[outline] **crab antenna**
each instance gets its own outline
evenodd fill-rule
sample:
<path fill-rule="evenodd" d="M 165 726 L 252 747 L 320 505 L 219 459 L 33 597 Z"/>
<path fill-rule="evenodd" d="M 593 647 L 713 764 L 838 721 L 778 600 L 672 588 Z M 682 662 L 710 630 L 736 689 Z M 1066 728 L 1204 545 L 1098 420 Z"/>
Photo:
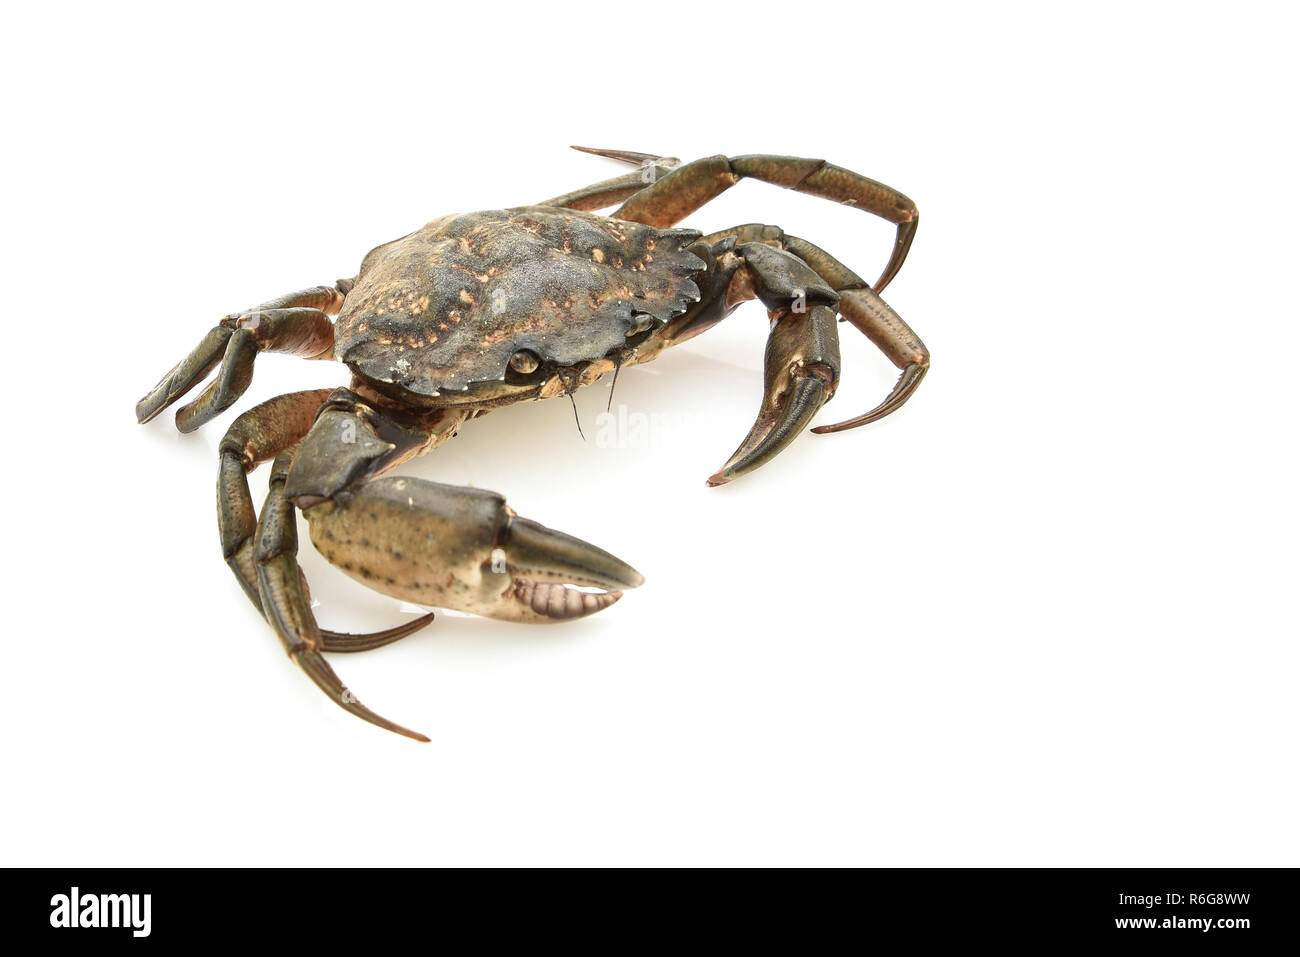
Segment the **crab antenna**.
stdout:
<path fill-rule="evenodd" d="M 621 361 L 622 357 L 621 354 L 615 358 L 615 370 L 613 378 L 611 382 L 607 404 L 607 413 L 612 407 L 612 399 L 617 382 L 618 376 L 621 369 Z"/>
<path fill-rule="evenodd" d="M 573 410 L 576 425 L 580 435 L 585 444 L 585 435 L 582 428 L 574 396 L 574 388 L 564 380 L 563 373 L 560 373 L 559 377 L 567 395 L 570 399 Z"/>

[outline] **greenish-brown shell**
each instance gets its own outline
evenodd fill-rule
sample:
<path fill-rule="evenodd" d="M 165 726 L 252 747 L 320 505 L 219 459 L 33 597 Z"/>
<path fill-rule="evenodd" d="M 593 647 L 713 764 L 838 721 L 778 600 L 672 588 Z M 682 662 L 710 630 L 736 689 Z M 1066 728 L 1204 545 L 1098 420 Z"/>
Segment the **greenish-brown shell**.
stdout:
<path fill-rule="evenodd" d="M 529 349 L 545 363 L 563 366 L 599 359 L 619 347 L 631 331 L 648 326 L 645 316 L 660 324 L 682 313 L 701 296 L 693 278 L 706 264 L 686 248 L 701 237 L 695 230 L 661 229 L 587 213 L 545 206 L 485 211 L 442 218 L 409 235 L 370 252 L 336 322 L 336 357 L 367 377 L 423 395 L 466 390 L 472 383 L 503 380 L 512 354 Z"/>

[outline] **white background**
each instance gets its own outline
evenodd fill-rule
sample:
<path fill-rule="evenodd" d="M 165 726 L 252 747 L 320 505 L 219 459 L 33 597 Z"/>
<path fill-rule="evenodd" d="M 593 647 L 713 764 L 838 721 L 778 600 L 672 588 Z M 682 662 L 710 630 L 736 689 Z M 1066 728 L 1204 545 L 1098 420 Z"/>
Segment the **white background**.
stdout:
<path fill-rule="evenodd" d="M 1091 5 L 1072 16 L 1037 5 L 698 4 L 241 6 L 224 2 L 205 14 L 178 6 L 9 11 L 5 39 L 5 626 L 0 853 L 5 864 L 470 864 L 1295 865 L 1298 861 L 1296 744 L 1296 271 L 1295 24 L 1285 6 Z M 765 317 L 757 303 L 654 365 L 623 373 L 615 402 L 665 419 L 646 447 L 600 447 L 593 436 L 606 385 L 578 394 L 585 444 L 565 400 L 511 408 L 478 421 L 407 474 L 499 490 L 523 514 L 599 543 L 639 567 L 649 583 L 598 617 L 549 629 L 443 616 L 417 638 L 334 664 L 369 706 L 434 738 L 420 746 L 344 715 L 295 670 L 221 562 L 213 503 L 217 441 L 235 414 L 181 437 L 167 415 L 137 427 L 132 405 L 221 315 L 290 290 L 352 274 L 366 250 L 444 213 L 533 202 L 624 171 L 568 143 L 696 156 L 772 152 L 825 158 L 901 188 L 923 211 L 917 241 L 887 297 L 931 347 L 934 368 L 910 404 L 885 421 L 844 435 L 802 437 L 774 463 L 722 490 L 703 485 L 747 431 L 760 400 Z M 687 222 L 707 231 L 757 219 L 814 240 L 872 279 L 888 256 L 892 228 L 858 212 L 747 180 Z M 327 627 L 386 628 L 409 614 L 333 570 L 305 544 L 303 559 Z M 818 422 L 838 421 L 877 404 L 897 370 L 844 325 L 844 384 Z M 282 391 L 346 383 L 344 367 L 265 355 L 240 410 Z"/>

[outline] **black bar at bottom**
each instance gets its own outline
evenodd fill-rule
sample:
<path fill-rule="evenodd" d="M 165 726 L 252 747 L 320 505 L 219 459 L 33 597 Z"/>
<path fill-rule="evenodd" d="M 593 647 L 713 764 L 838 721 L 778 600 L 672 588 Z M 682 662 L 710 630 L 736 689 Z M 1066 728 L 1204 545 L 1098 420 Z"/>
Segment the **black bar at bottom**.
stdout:
<path fill-rule="evenodd" d="M 484 881 L 480 875 L 431 870 L 153 869 L 9 869 L 2 924 L 10 936 L 40 936 L 46 944 L 76 938 L 81 944 L 166 942 L 239 943 L 261 939 L 285 940 L 296 948 L 377 945 L 405 938 L 440 946 L 467 932 L 489 942 L 514 929 L 539 944 L 592 943 L 615 948 L 663 941 L 663 948 L 778 934 L 812 947 L 835 938 L 864 944 L 901 938 L 912 943 L 1118 943 L 1186 945 L 1211 942 L 1218 947 L 1288 946 L 1299 939 L 1296 869 L 1095 869 L 834 870 L 822 872 L 618 873 L 590 882 L 584 874 L 526 874 L 515 888 L 501 887 L 510 877 Z"/>

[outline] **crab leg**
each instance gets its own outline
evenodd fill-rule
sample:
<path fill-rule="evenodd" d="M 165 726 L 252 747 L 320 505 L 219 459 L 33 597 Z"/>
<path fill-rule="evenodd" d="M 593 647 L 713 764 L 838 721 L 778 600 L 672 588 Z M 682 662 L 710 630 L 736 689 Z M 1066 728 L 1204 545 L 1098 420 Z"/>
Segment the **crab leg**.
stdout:
<path fill-rule="evenodd" d="M 870 289 L 868 283 L 824 250 L 810 242 L 785 233 L 780 227 L 751 222 L 706 236 L 700 243 L 711 248 L 729 242 L 738 244 L 761 243 L 783 249 L 793 254 L 817 273 L 840 297 L 839 308 L 842 316 L 867 336 L 902 372 L 894 388 L 883 402 L 869 412 L 837 424 L 812 429 L 813 433 L 824 434 L 842 431 L 876 421 L 900 408 L 915 391 L 929 368 L 930 356 L 924 344 L 898 314 Z"/>
<path fill-rule="evenodd" d="M 537 204 L 588 211 L 596 210 L 623 202 L 680 165 L 680 160 L 670 157 L 660 157 L 649 154 L 620 151 L 610 151 L 574 146 L 577 150 L 607 157 L 640 166 L 641 170 L 600 182 Z"/>
<path fill-rule="evenodd" d="M 879 420 L 900 408 L 915 391 L 929 369 L 929 354 L 922 342 L 894 310 L 869 288 L 843 291 L 840 308 L 845 318 L 868 337 L 902 372 L 896 384 L 884 401 L 874 409 L 864 414 L 833 425 L 819 426 L 811 431 L 821 435 L 847 430 Z"/>
<path fill-rule="evenodd" d="M 668 166 L 675 166 L 681 162 L 675 158 L 658 156 L 657 154 L 621 150 L 587 147 L 574 145 L 571 149 L 644 167 L 653 164 L 662 164 Z"/>
<path fill-rule="evenodd" d="M 309 431 L 318 411 L 333 390 L 316 390 L 279 396 L 248 411 L 235 420 L 220 443 L 220 461 L 217 492 L 218 520 L 223 552 L 229 566 L 255 607 L 262 611 L 254 549 L 257 518 L 246 476 L 259 464 L 294 446 Z M 427 625 L 434 618 L 431 613 L 388 630 L 367 634 L 351 634 L 321 630 L 324 650 L 347 652 L 368 650 L 399 639 Z"/>
<path fill-rule="evenodd" d="M 710 487 L 721 485 L 766 463 L 793 441 L 834 393 L 839 373 L 839 358 L 834 309 L 823 305 L 815 305 L 802 314 L 783 309 L 771 312 L 773 327 L 768 340 L 765 362 L 765 394 L 756 422 L 745 439 L 721 469 L 706 481 Z"/>
<path fill-rule="evenodd" d="M 837 424 L 813 428 L 814 433 L 825 434 L 847 430 L 876 421 L 900 408 L 915 391 L 929 369 L 930 355 L 924 343 L 902 318 L 859 277 L 828 253 L 806 240 L 786 235 L 783 241 L 784 247 L 805 262 L 839 293 L 841 315 L 871 340 L 902 372 L 894 388 L 882 403 L 869 412 Z"/>
<path fill-rule="evenodd" d="M 290 657 L 341 708 L 377 726 L 414 739 L 427 742 L 427 737 L 388 720 L 365 707 L 342 682 L 320 653 L 326 645 L 312 613 L 296 558 L 297 546 L 296 518 L 293 503 L 284 493 L 284 484 L 294 455 L 291 449 L 280 454 L 274 463 L 268 495 L 257 525 L 255 544 L 255 559 L 261 605 Z"/>
<path fill-rule="evenodd" d="M 333 358 L 333 326 L 328 316 L 339 311 L 352 282 L 341 279 L 335 287 L 316 287 L 288 294 L 245 313 L 232 314 L 222 319 L 184 360 L 167 373 L 136 406 L 137 420 L 146 423 L 197 385 L 220 363 L 218 375 L 197 398 L 178 410 L 176 420 L 179 431 L 192 432 L 231 406 L 250 385 L 256 353 L 264 351 L 289 353 L 311 359 Z"/>
<path fill-rule="evenodd" d="M 859 277 L 816 245 L 786 234 L 777 226 L 751 223 L 707 236 L 698 244 L 709 263 L 702 287 L 709 290 L 698 311 L 687 314 L 664 331 L 670 342 L 685 341 L 746 299 L 759 298 L 769 310 L 771 325 L 765 362 L 765 395 L 759 414 L 748 436 L 724 466 L 707 481 L 710 486 L 720 485 L 765 463 L 790 443 L 834 393 L 840 373 L 838 337 L 835 327 L 835 308 L 904 371 L 887 399 L 870 412 L 838 424 L 813 429 L 817 434 L 846 430 L 881 418 L 900 407 L 916 389 L 929 367 L 929 353 L 910 327 Z"/>
<path fill-rule="evenodd" d="M 612 216 L 660 227 L 670 227 L 744 178 L 749 177 L 872 212 L 898 227 L 892 255 L 873 289 L 881 293 L 901 268 L 915 235 L 920 216 L 914 203 L 901 192 L 849 170 L 832 165 L 825 160 L 763 154 L 728 157 L 721 155 L 705 158 L 684 165 L 631 196 Z M 642 162 L 646 154 L 579 148 L 627 162 Z"/>
<path fill-rule="evenodd" d="M 756 242 L 738 244 L 734 251 L 744 259 L 728 285 L 727 303 L 758 297 L 768 309 L 772 324 L 765 357 L 765 394 L 756 422 L 728 462 L 707 481 L 710 486 L 720 485 L 765 463 L 792 442 L 834 392 L 841 372 L 835 309 L 837 294 L 808 266 L 789 252 Z"/>

